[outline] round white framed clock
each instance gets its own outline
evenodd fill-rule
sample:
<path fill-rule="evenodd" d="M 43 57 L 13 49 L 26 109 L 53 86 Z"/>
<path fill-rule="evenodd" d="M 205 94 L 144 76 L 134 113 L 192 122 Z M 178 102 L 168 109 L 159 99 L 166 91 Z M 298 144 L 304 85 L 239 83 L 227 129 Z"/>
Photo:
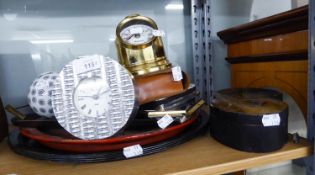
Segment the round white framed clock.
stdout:
<path fill-rule="evenodd" d="M 105 115 L 108 111 L 111 104 L 110 97 L 110 91 L 109 87 L 103 79 L 95 76 L 95 77 L 88 78 L 81 80 L 75 89 L 73 95 L 73 99 L 74 105 L 80 113 L 84 114 L 85 116 L 92 117 L 96 117 L 101 115 Z"/>
<path fill-rule="evenodd" d="M 65 65 L 56 80 L 54 89 L 52 95 L 52 102 L 55 115 L 60 125 L 66 129 L 70 133 L 76 137 L 87 140 L 106 138 L 112 136 L 124 128 L 133 116 L 137 108 L 137 104 L 135 100 L 135 93 L 132 75 L 130 75 L 128 71 L 116 61 L 107 57 L 100 55 L 92 55 L 88 56 L 83 56 L 76 59 Z"/>

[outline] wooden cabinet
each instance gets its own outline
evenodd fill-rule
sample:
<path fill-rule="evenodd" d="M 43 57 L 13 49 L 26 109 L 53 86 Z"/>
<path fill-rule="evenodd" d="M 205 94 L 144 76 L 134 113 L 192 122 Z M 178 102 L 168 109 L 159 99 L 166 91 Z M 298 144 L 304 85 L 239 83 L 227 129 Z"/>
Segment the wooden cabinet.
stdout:
<path fill-rule="evenodd" d="M 307 68 L 308 36 L 307 24 L 308 10 L 307 6 L 305 6 L 294 10 L 246 24 L 219 32 L 218 34 L 221 38 L 228 46 L 228 56 L 226 60 L 231 63 L 231 83 L 232 87 L 269 87 L 276 88 L 289 94 L 296 102 L 306 118 L 307 106 Z"/>
<path fill-rule="evenodd" d="M 221 31 L 217 35 L 228 45 L 228 57 L 225 59 L 230 63 L 231 71 L 231 86 L 236 88 L 243 87 L 264 87 L 275 88 L 285 92 L 293 98 L 303 113 L 306 122 L 307 120 L 307 99 L 308 63 L 308 7 L 304 6 L 287 12 L 262 19 L 246 24 Z"/>
<path fill-rule="evenodd" d="M 231 65 L 231 83 L 232 87 L 269 87 L 276 88 L 285 92 L 289 94 L 295 101 L 298 105 L 305 116 L 306 116 L 307 104 L 307 60 L 297 60 L 295 61 L 285 61 L 267 62 L 251 63 L 247 63 L 235 64 Z"/>

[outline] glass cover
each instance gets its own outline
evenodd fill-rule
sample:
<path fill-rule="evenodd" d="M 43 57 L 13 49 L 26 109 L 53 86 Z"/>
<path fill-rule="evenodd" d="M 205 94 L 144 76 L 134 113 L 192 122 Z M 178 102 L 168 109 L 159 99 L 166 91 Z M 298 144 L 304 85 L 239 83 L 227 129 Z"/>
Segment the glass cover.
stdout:
<path fill-rule="evenodd" d="M 28 89 L 35 77 L 41 73 L 49 71 L 60 72 L 62 67 L 68 62 L 81 55 L 96 54 L 101 54 L 117 59 L 117 55 L 115 45 L 115 30 L 119 22 L 126 16 L 137 13 L 152 18 L 157 24 L 160 30 L 164 30 L 166 34 L 163 38 L 163 41 L 168 59 L 175 65 L 180 65 L 184 71 L 188 72 L 191 78 L 193 70 L 192 61 L 190 2 L 182 0 L 161 0 L 157 1 L 123 0 L 96 0 L 92 1 L 80 0 L 8 0 L 0 0 L 0 24 L 1 28 L 0 37 L 0 67 L 1 74 L 0 79 L 1 85 L 0 90 L 0 94 L 5 104 L 9 103 L 15 106 L 19 106 L 27 104 L 26 97 Z"/>

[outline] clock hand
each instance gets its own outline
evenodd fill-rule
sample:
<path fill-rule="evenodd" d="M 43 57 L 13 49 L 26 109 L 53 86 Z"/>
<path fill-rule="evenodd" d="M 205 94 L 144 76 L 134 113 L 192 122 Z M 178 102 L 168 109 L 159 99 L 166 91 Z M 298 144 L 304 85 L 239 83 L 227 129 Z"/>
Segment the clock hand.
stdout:
<path fill-rule="evenodd" d="M 132 37 L 136 35 L 137 34 L 134 34 L 130 35 L 130 36 L 126 38 L 126 40 L 130 40 Z"/>
<path fill-rule="evenodd" d="M 110 91 L 109 89 L 108 89 L 104 91 L 97 95 L 99 95 L 99 96 L 104 94 Z"/>
<path fill-rule="evenodd" d="M 97 92 L 98 97 L 99 96 L 102 89 L 102 87 L 100 87 Z"/>
<path fill-rule="evenodd" d="M 77 96 L 80 97 L 88 97 L 93 98 L 93 96 Z"/>
<path fill-rule="evenodd" d="M 134 36 L 137 38 L 139 38 L 141 33 L 135 33 L 126 38 L 128 40 L 129 40 Z"/>

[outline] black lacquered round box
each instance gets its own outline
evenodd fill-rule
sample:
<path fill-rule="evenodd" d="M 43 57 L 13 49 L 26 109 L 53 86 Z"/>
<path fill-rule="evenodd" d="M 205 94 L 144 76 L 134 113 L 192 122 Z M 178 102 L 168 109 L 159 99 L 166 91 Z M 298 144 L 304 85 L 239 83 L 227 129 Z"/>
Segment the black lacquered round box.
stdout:
<path fill-rule="evenodd" d="M 258 153 L 274 151 L 281 148 L 287 141 L 288 137 L 288 105 L 281 101 L 282 95 L 277 91 L 262 89 L 250 89 L 248 91 L 244 88 L 242 89 L 233 89 L 223 90 L 216 93 L 216 97 L 213 101 L 210 107 L 211 108 L 210 117 L 210 133 L 216 140 L 225 145 L 242 151 L 253 152 L 258 152 Z"/>

